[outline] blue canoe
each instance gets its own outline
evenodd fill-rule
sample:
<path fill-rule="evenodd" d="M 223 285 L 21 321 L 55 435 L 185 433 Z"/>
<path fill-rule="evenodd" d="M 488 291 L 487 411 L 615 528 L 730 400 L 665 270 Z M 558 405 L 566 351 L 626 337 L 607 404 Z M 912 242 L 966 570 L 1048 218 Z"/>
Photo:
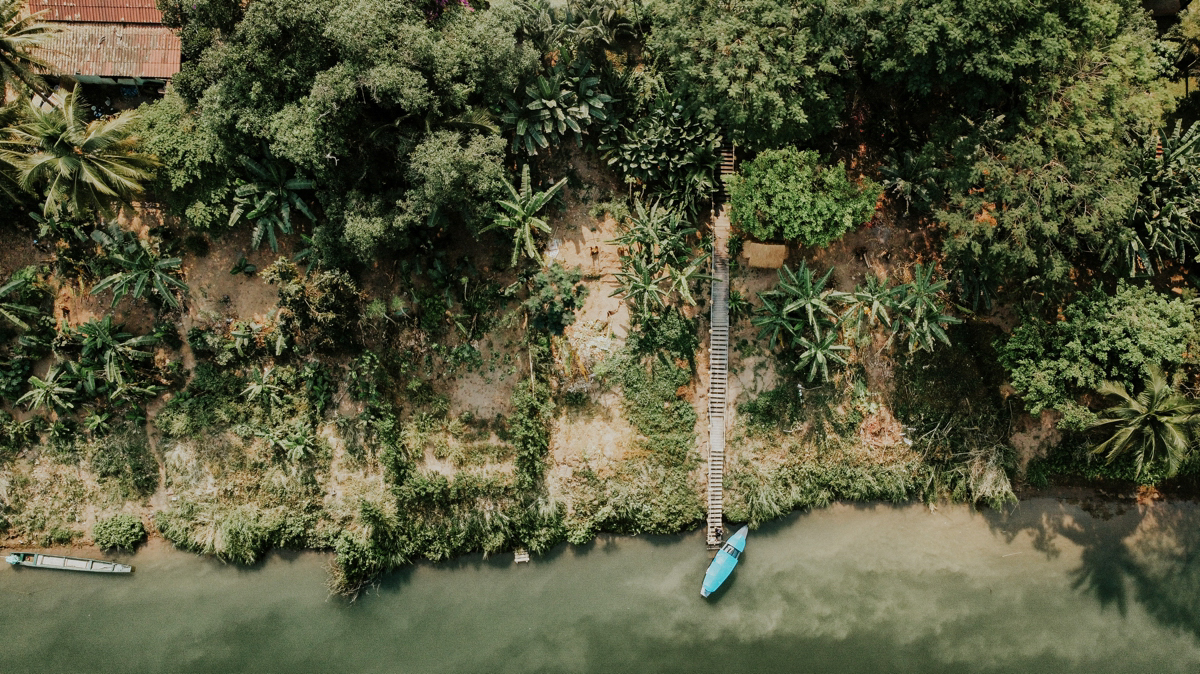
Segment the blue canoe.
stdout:
<path fill-rule="evenodd" d="M 738 563 L 738 559 L 745 547 L 749 527 L 744 526 L 726 541 L 712 561 L 706 572 L 701 592 L 701 597 L 707 597 L 714 592 L 724 583 Z"/>

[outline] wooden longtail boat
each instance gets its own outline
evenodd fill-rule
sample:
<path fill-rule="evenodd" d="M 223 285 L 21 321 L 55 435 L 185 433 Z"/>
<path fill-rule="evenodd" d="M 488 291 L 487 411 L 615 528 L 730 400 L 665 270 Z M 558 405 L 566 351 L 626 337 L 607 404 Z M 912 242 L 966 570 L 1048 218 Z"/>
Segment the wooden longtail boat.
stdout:
<path fill-rule="evenodd" d="M 744 526 L 731 536 L 717 553 L 706 572 L 701 592 L 701 597 L 707 597 L 714 592 L 725 582 L 737 564 L 741 553 L 744 549 L 748 532 L 748 527 Z"/>
<path fill-rule="evenodd" d="M 6 556 L 5 561 L 14 566 L 25 566 L 97 573 L 132 573 L 133 566 L 108 561 L 87 559 L 37 553 L 12 553 Z"/>

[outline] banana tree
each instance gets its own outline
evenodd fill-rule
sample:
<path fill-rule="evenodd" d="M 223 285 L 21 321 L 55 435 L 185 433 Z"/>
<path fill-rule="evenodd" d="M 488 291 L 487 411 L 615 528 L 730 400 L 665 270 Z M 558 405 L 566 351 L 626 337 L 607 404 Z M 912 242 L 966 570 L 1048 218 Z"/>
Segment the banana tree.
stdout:
<path fill-rule="evenodd" d="M 630 257 L 622 270 L 614 274 L 619 286 L 610 296 L 623 296 L 630 305 L 639 322 L 654 315 L 669 303 L 670 291 L 663 287 L 663 279 L 660 274 L 660 270 L 655 269 L 640 257 Z"/>
<path fill-rule="evenodd" d="M 796 367 L 797 371 L 808 369 L 806 376 L 809 381 L 815 381 L 819 371 L 822 379 L 828 380 L 829 376 L 829 364 L 835 364 L 846 365 L 847 363 L 839 354 L 850 350 L 848 346 L 837 343 L 838 335 L 837 330 L 826 330 L 824 335 L 817 335 L 811 340 L 803 336 L 798 337 L 796 341 L 796 347 L 803 350 L 800 354 Z"/>
<path fill-rule="evenodd" d="M 894 290 L 888 286 L 886 278 L 881 278 L 873 274 L 867 274 L 865 286 L 856 286 L 855 291 L 843 297 L 842 301 L 847 305 L 840 318 L 840 322 L 853 331 L 856 337 L 861 337 L 877 327 L 891 329 L 892 320 L 889 311 L 894 311 L 897 304 Z"/>
<path fill-rule="evenodd" d="M 761 302 L 761 306 L 752 320 L 752 324 L 760 329 L 759 338 L 770 336 L 769 347 L 773 350 L 780 344 L 786 345 L 803 330 L 803 322 L 795 316 L 785 311 L 785 300 L 770 293 L 761 293 L 759 297 Z"/>
<path fill-rule="evenodd" d="M 273 252 L 278 252 L 278 241 L 274 230 L 278 229 L 284 234 L 292 234 L 292 209 L 298 211 L 311 221 L 315 221 L 315 215 L 297 192 L 314 189 L 315 182 L 308 179 L 290 176 L 291 172 L 279 163 L 272 161 L 257 162 L 243 155 L 239 159 L 254 181 L 239 186 L 235 192 L 235 206 L 230 217 L 229 226 L 233 227 L 244 216 L 253 223 L 251 246 L 257 250 L 265 236 Z"/>
<path fill-rule="evenodd" d="M 83 360 L 103 365 L 105 376 L 110 382 L 119 383 L 124 381 L 123 373 L 124 367 L 136 360 L 143 360 L 151 358 L 151 354 L 141 348 L 157 343 L 157 339 L 152 335 L 134 336 L 130 333 L 123 331 L 123 324 L 114 324 L 112 315 L 106 315 L 103 320 L 87 322 L 78 328 L 81 338 Z"/>
<path fill-rule="evenodd" d="M 537 244 L 536 235 L 538 231 L 548 235 L 551 231 L 550 225 L 537 215 L 553 197 L 566 183 L 565 177 L 546 191 L 533 192 L 529 166 L 527 163 L 522 170 L 522 180 L 520 190 L 505 180 L 505 186 L 509 192 L 511 199 L 497 202 L 503 212 L 496 216 L 492 223 L 483 229 L 480 233 L 498 229 L 508 230 L 513 234 L 514 244 L 510 265 L 515 267 L 523 252 L 531 259 L 544 266 L 544 261 Z"/>
<path fill-rule="evenodd" d="M 32 388 L 17 400 L 16 404 L 25 405 L 27 409 L 49 409 L 55 411 L 74 408 L 73 403 L 65 397 L 75 394 L 76 390 L 62 385 L 60 381 L 61 370 L 53 367 L 45 379 L 34 376 L 29 377 L 28 381 Z"/>
<path fill-rule="evenodd" d="M 778 272 L 779 281 L 774 288 L 759 294 L 763 304 L 752 323 L 763 329 L 761 335 L 772 334 L 772 349 L 778 337 L 785 332 L 791 335 L 798 335 L 804 332 L 805 324 L 813 334 L 820 334 L 827 328 L 831 327 L 838 315 L 831 305 L 835 302 L 842 300 L 847 294 L 825 288 L 832 274 L 832 269 L 817 280 L 805 262 L 801 261 L 795 272 L 785 265 Z"/>
<path fill-rule="evenodd" d="M 947 280 L 933 281 L 934 266 L 925 267 L 918 262 L 914 271 L 914 280 L 910 283 L 896 287 L 896 319 L 893 323 L 893 338 L 900 336 L 906 341 L 910 353 L 920 350 L 932 350 L 936 340 L 949 346 L 950 340 L 942 326 L 961 323 L 961 320 L 943 313 L 944 303 L 941 298 L 948 285 Z"/>
<path fill-rule="evenodd" d="M 179 307 L 179 302 L 174 291 L 188 292 L 188 286 L 177 277 L 182 261 L 178 257 L 165 258 L 156 256 L 140 242 L 133 241 L 108 254 L 109 258 L 124 269 L 103 279 L 93 287 L 91 294 L 98 294 L 111 288 L 113 292 L 113 308 L 126 294 L 139 300 L 152 291 L 171 307 Z M 102 233 L 98 231 L 93 235 Z"/>
<path fill-rule="evenodd" d="M 29 326 L 20 316 L 30 317 L 35 316 L 39 313 L 36 307 L 17 302 L 0 302 L 0 316 L 21 329 L 28 330 Z M 0 298 L 4 298 L 23 289 L 28 286 L 29 280 L 26 276 L 14 275 L 11 279 L 0 287 Z"/>

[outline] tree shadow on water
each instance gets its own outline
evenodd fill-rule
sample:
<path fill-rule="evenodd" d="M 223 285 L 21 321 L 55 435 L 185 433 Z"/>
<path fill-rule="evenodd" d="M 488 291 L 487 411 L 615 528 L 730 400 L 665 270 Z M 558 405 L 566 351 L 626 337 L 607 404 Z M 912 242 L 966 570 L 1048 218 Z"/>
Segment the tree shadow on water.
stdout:
<path fill-rule="evenodd" d="M 1034 548 L 1053 559 L 1060 553 L 1057 541 L 1064 540 L 1081 548 L 1079 566 L 1070 571 L 1073 589 L 1095 596 L 1103 607 L 1114 606 L 1124 617 L 1132 600 L 1163 625 L 1186 630 L 1200 638 L 1200 510 L 1194 504 L 1180 503 L 1141 505 L 1085 501 L 1078 503 L 1059 503 L 1041 507 L 1027 506 L 1009 514 L 991 513 L 987 516 L 992 529 L 1010 541 L 1023 532 L 1032 535 Z"/>

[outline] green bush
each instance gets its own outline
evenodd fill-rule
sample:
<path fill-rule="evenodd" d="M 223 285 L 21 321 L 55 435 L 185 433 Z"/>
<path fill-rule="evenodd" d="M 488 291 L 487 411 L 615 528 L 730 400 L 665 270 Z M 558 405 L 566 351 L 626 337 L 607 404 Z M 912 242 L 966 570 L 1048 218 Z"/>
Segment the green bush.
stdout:
<path fill-rule="evenodd" d="M 799 242 L 806 246 L 826 246 L 854 227 L 869 221 L 882 188 L 866 178 L 859 185 L 850 179 L 842 163 L 832 166 L 820 166 L 817 152 L 786 149 L 765 151 L 743 165 L 739 173 L 730 179 L 731 219 L 753 237 L 763 240 L 782 239 Z"/>
<path fill-rule="evenodd" d="M 525 382 L 519 382 L 512 396 L 514 412 L 509 422 L 508 428 L 509 438 L 516 447 L 516 467 L 519 485 L 525 489 L 534 489 L 540 484 L 545 470 L 545 458 L 549 448 L 550 436 L 549 421 L 554 404 L 550 397 L 550 390 L 542 383 L 531 388 Z"/>
<path fill-rule="evenodd" d="M 1149 365 L 1176 366 L 1183 363 L 1190 343 L 1196 339 L 1195 310 L 1182 299 L 1169 299 L 1152 288 L 1131 286 L 1121 282 L 1111 297 L 1099 291 L 1081 297 L 1062 309 L 1064 320 L 1050 322 L 1029 316 L 1000 347 L 999 361 L 1008 370 L 1013 387 L 1020 393 L 1031 413 L 1038 415 L 1044 408 L 1061 408 L 1075 396 L 1093 390 L 1104 380 L 1118 381 L 1131 388 L 1142 379 Z"/>
<path fill-rule="evenodd" d="M 579 267 L 569 270 L 556 263 L 541 271 L 531 279 L 529 296 L 522 304 L 531 317 L 530 325 L 533 329 L 553 335 L 560 335 L 575 321 L 575 312 L 582 308 L 588 293 L 588 288 L 581 283 L 583 275 Z"/>
<path fill-rule="evenodd" d="M 98 478 L 114 480 L 117 485 L 123 498 L 147 497 L 156 490 L 159 482 L 159 463 L 150 450 L 144 433 L 136 429 L 126 433 L 109 436 L 98 442 L 92 451 L 90 460 L 91 468 Z"/>
<path fill-rule="evenodd" d="M 142 541 L 146 538 L 146 530 L 141 520 L 132 514 L 122 513 L 97 521 L 93 529 L 93 538 L 97 546 L 103 549 L 117 549 L 132 550 Z"/>

